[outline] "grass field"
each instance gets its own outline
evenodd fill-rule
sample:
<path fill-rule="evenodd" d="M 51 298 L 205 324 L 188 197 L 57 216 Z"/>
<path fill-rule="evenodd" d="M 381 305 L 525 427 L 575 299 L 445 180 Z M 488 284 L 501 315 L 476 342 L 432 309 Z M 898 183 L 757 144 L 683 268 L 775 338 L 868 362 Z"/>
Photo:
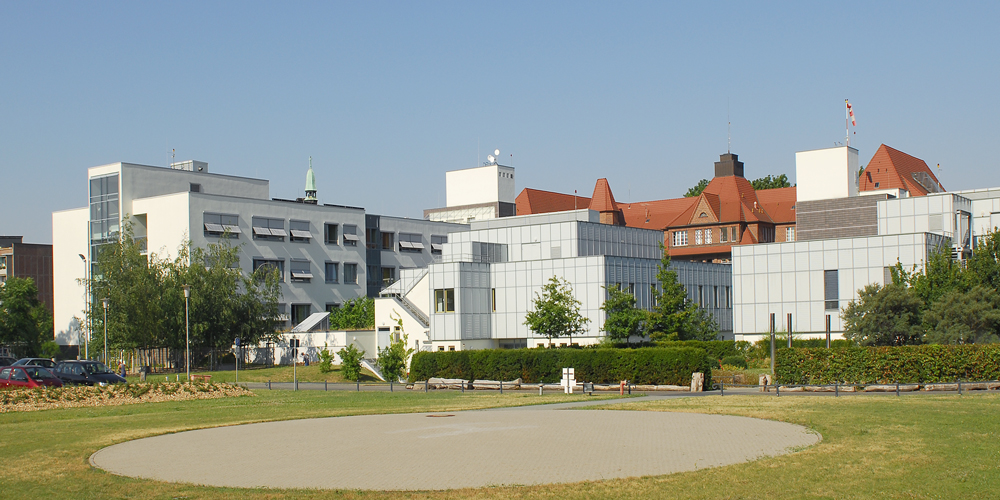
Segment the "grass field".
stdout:
<path fill-rule="evenodd" d="M 822 443 L 790 455 L 719 468 L 666 476 L 542 486 L 504 487 L 438 492 L 376 492 L 207 488 L 117 477 L 89 467 L 88 456 L 107 445 L 141 437 L 196 428 L 271 420 L 362 414 L 457 410 L 586 398 L 582 396 L 518 394 L 464 394 L 452 392 L 419 393 L 263 391 L 256 397 L 217 400 L 0 414 L 0 449 L 8 463 L 0 473 L 0 498 L 218 498 L 222 499 L 345 498 L 441 499 L 464 498 L 729 498 L 992 498 L 1000 487 L 1000 397 L 995 394 L 967 395 L 940 395 L 821 397 L 716 396 L 618 404 L 608 408 L 656 411 L 680 411 L 731 414 L 774 419 L 806 425 L 822 434 Z M 420 457 L 387 458 L 387 463 L 420 468 Z"/>

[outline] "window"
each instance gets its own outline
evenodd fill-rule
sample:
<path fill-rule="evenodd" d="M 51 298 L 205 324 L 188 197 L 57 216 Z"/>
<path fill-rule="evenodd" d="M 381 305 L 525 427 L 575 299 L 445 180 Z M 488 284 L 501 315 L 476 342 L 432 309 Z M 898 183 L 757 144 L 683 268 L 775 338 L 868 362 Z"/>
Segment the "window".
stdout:
<path fill-rule="evenodd" d="M 291 308 L 291 323 L 293 326 L 297 325 L 307 319 L 311 313 L 311 304 L 293 304 Z"/>
<path fill-rule="evenodd" d="M 456 350 L 454 345 L 450 345 L 449 347 L 449 351 L 454 352 Z"/>
<path fill-rule="evenodd" d="M 447 236 L 431 235 L 431 254 L 441 254 L 443 249 L 443 245 L 447 242 Z"/>
<path fill-rule="evenodd" d="M 366 247 L 370 249 L 376 249 L 377 240 L 379 231 L 377 228 L 366 228 Z"/>
<path fill-rule="evenodd" d="M 338 224 L 326 223 L 324 226 L 324 240 L 326 244 L 338 244 Z"/>
<path fill-rule="evenodd" d="M 347 263 L 343 265 L 344 269 L 344 284 L 358 284 L 358 279 L 357 264 L 353 263 Z"/>
<path fill-rule="evenodd" d="M 736 228 L 735 226 L 731 228 L 731 240 L 733 243 L 737 243 L 739 241 L 737 237 L 737 226 Z"/>
<path fill-rule="evenodd" d="M 386 250 L 394 251 L 394 233 L 386 232 L 381 232 L 381 249 Z"/>
<path fill-rule="evenodd" d="M 793 227 L 786 227 L 785 230 L 785 241 L 790 242 L 796 241 L 795 240 L 795 228 Z"/>
<path fill-rule="evenodd" d="M 395 275 L 395 268 L 391 267 L 382 267 L 381 270 L 382 281 L 383 285 L 388 286 L 396 280 Z"/>
<path fill-rule="evenodd" d="M 839 309 L 839 281 L 838 270 L 826 270 L 824 273 L 825 308 L 827 310 L 835 310 Z"/>
<path fill-rule="evenodd" d="M 341 305 L 340 303 L 326 303 L 325 306 L 325 311 L 331 313 L 331 314 L 335 312 L 336 310 L 340 309 Z"/>
<path fill-rule="evenodd" d="M 313 277 L 311 270 L 310 262 L 307 260 L 290 260 L 290 266 L 291 282 L 302 282 L 309 283 Z"/>
<path fill-rule="evenodd" d="M 720 242 L 725 244 L 728 240 L 728 229 L 729 228 L 724 227 L 720 228 Z"/>
<path fill-rule="evenodd" d="M 438 351 L 440 352 L 444 352 L 445 350 L 445 346 L 441 345 L 438 346 Z"/>
<path fill-rule="evenodd" d="M 713 242 L 713 229 L 709 228 L 705 230 L 704 234 L 705 240 L 705 244 L 712 244 Z"/>
<path fill-rule="evenodd" d="M 702 231 L 703 230 L 699 229 L 695 231 L 695 244 L 700 246 L 703 242 Z"/>
<path fill-rule="evenodd" d="M 338 283 L 339 279 L 339 272 L 338 263 L 332 262 L 325 262 L 325 279 L 326 283 Z"/>
<path fill-rule="evenodd" d="M 732 303 L 731 288 L 728 286 L 725 287 L 725 306 L 728 310 L 732 308 Z"/>
<path fill-rule="evenodd" d="M 238 238 L 241 233 L 239 225 L 239 216 L 231 214 L 204 213 L 203 218 L 205 236 L 213 236 L 217 237 L 226 235 L 230 238 Z"/>
<path fill-rule="evenodd" d="M 673 234 L 673 246 L 686 246 L 688 243 L 688 236 L 687 231 L 675 231 Z"/>
<path fill-rule="evenodd" d="M 284 259 L 273 259 L 253 258 L 253 271 L 256 273 L 259 268 L 268 268 L 278 270 L 279 281 L 284 281 Z"/>
<path fill-rule="evenodd" d="M 189 188 L 190 192 L 199 193 L 201 192 L 201 185 L 196 183 L 190 183 L 190 184 Z"/>
<path fill-rule="evenodd" d="M 492 287 L 491 292 L 491 297 L 492 311 L 496 312 L 496 289 Z"/>
<path fill-rule="evenodd" d="M 359 239 L 357 235 L 357 225 L 343 225 L 343 238 L 345 246 L 357 246 Z"/>
<path fill-rule="evenodd" d="M 879 182 L 875 182 L 874 186 L 877 190 L 879 188 L 880 184 Z"/>
<path fill-rule="evenodd" d="M 764 243 L 775 242 L 775 229 L 772 227 L 759 227 L 759 242 Z"/>
<path fill-rule="evenodd" d="M 284 219 L 261 217 L 255 217 L 252 218 L 253 237 L 258 240 L 281 241 L 288 235 L 284 228 Z"/>
<path fill-rule="evenodd" d="M 290 241 L 297 242 L 310 242 L 312 237 L 310 227 L 310 223 L 307 221 L 301 221 L 289 220 Z"/>
<path fill-rule="evenodd" d="M 435 289 L 435 313 L 444 313 L 455 312 L 455 297 L 454 288 L 449 288 L 447 289 Z"/>
<path fill-rule="evenodd" d="M 399 233 L 399 247 L 400 251 L 409 252 L 421 253 L 425 248 L 422 242 L 422 235 L 411 233 Z"/>
<path fill-rule="evenodd" d="M 283 328 L 287 327 L 287 323 L 290 319 L 287 312 L 287 305 L 283 303 L 277 303 L 275 311 L 277 318 L 278 328 Z"/>

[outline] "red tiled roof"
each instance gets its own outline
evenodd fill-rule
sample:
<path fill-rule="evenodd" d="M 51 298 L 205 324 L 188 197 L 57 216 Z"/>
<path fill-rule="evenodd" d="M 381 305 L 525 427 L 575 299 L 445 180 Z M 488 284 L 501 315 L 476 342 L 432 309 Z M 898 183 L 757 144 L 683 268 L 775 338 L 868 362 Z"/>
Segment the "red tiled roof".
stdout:
<path fill-rule="evenodd" d="M 755 191 L 760 204 L 769 215 L 774 223 L 794 223 L 796 219 L 795 207 L 796 201 L 796 187 L 787 187 Z"/>
<path fill-rule="evenodd" d="M 927 190 L 913 178 L 913 174 L 919 172 L 927 174 L 940 189 L 944 190 L 939 181 L 923 160 L 912 156 L 882 144 L 867 165 L 859 180 L 859 190 L 864 191 L 899 188 L 907 190 L 911 196 L 922 196 L 928 194 Z M 876 182 L 879 186 L 875 187 Z"/>
<path fill-rule="evenodd" d="M 602 212 L 617 211 L 618 207 L 612 193 L 608 182 L 606 178 L 602 178 L 597 180 L 589 208 L 595 211 Z"/>
<path fill-rule="evenodd" d="M 703 255 L 731 253 L 731 245 L 718 245 L 716 246 L 672 247 L 670 247 L 669 251 L 670 257 L 678 256 Z"/>
<path fill-rule="evenodd" d="M 756 194 L 750 182 L 741 176 L 724 176 L 713 178 L 698 199 L 705 198 L 711 206 L 713 200 L 717 200 L 718 207 L 716 215 L 721 223 L 725 223 L 745 221 L 752 222 L 760 221 L 773 222 L 759 202 Z M 675 227 L 690 225 L 697 204 L 693 204 L 667 225 Z"/>
<path fill-rule="evenodd" d="M 678 214 L 684 211 L 698 201 L 697 197 L 673 199 L 619 204 L 619 208 L 621 209 L 627 226 L 632 227 L 661 230 L 665 229 Z"/>
<path fill-rule="evenodd" d="M 587 197 L 571 195 L 546 191 L 524 188 L 520 194 L 515 198 L 516 208 L 516 213 L 520 215 L 535 214 L 566 211 L 570 210 L 588 208 L 591 203 L 591 199 Z"/>

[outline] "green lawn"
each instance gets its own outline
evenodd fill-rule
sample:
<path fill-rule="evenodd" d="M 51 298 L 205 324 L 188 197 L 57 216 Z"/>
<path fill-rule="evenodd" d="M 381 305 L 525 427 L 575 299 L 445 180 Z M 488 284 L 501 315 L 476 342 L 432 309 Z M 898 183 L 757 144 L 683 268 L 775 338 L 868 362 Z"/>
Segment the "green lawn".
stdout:
<path fill-rule="evenodd" d="M 274 382 L 291 382 L 293 378 L 293 368 L 289 366 L 266 367 L 268 368 L 254 367 L 247 369 L 241 368 L 239 372 L 239 382 L 266 382 L 270 380 Z M 329 383 L 350 382 L 343 377 L 339 365 L 334 365 L 334 371 L 321 374 L 318 363 L 311 363 L 310 367 L 298 366 L 295 370 L 295 376 L 301 382 L 321 382 L 328 381 Z M 234 382 L 236 378 L 235 370 L 217 371 L 207 371 L 195 370 L 192 374 L 205 375 L 211 375 L 211 382 Z M 361 383 L 383 383 L 368 370 L 362 369 Z M 163 373 L 161 374 L 151 374 L 148 379 L 162 381 L 164 377 L 169 377 L 171 381 L 176 380 L 178 373 Z M 126 377 L 130 382 L 139 382 L 139 374 L 131 374 Z M 180 379 L 184 378 L 186 373 L 180 373 Z"/>
<path fill-rule="evenodd" d="M 0 496 L 7 498 L 246 498 L 257 499 L 300 498 L 492 498 L 777 498 L 995 498 L 1000 485 L 1000 399 L 998 394 L 878 396 L 860 395 L 839 398 L 812 396 L 715 396 L 613 405 L 620 409 L 717 413 L 776 419 L 805 425 L 823 434 L 822 443 L 794 454 L 714 469 L 665 476 L 541 486 L 488 488 L 437 492 L 376 492 L 208 488 L 123 478 L 89 468 L 88 456 L 107 445 L 141 437 L 196 428 L 271 420 L 361 414 L 456 410 L 587 398 L 557 394 L 464 394 L 453 392 L 366 392 L 260 391 L 258 397 L 0 414 L 0 451 L 9 460 L 0 475 Z M 395 457 L 386 461 L 419 468 L 421 457 Z"/>

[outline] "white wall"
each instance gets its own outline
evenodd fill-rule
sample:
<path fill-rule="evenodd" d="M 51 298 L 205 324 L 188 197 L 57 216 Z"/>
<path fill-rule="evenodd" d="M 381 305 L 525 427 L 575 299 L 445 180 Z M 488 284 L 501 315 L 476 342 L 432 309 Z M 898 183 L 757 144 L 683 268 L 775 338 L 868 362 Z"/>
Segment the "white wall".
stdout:
<path fill-rule="evenodd" d="M 859 167 L 857 150 L 846 146 L 800 152 L 796 152 L 796 167 L 797 201 L 805 201 L 840 198 L 858 195 L 857 179 Z"/>
<path fill-rule="evenodd" d="M 429 328 L 426 327 L 404 307 L 400 305 L 395 297 L 380 297 L 375 299 L 375 325 L 377 331 L 382 332 L 387 328 L 389 333 L 393 333 L 398 324 L 395 318 L 401 318 L 403 322 L 402 328 L 404 333 L 408 336 L 408 346 L 420 350 L 430 345 Z"/>
<path fill-rule="evenodd" d="M 54 323 L 55 341 L 61 345 L 82 345 L 80 321 L 85 321 L 85 288 L 77 281 L 84 278 L 85 263 L 79 258 L 79 254 L 88 255 L 87 231 L 89 215 L 89 208 L 80 208 L 52 213 Z"/>
<path fill-rule="evenodd" d="M 130 214 L 134 217 L 139 216 L 145 216 L 146 226 L 147 250 L 150 254 L 154 253 L 160 258 L 171 260 L 178 255 L 177 251 L 184 241 L 190 239 L 192 230 L 189 225 L 190 215 L 190 195 L 187 191 L 179 193 L 135 200 L 131 203 L 134 213 Z"/>
<path fill-rule="evenodd" d="M 446 172 L 446 206 L 450 207 L 483 203 L 494 203 L 499 201 L 514 202 L 514 198 L 500 200 L 499 175 L 501 167 L 497 165 L 480 167 Z"/>

